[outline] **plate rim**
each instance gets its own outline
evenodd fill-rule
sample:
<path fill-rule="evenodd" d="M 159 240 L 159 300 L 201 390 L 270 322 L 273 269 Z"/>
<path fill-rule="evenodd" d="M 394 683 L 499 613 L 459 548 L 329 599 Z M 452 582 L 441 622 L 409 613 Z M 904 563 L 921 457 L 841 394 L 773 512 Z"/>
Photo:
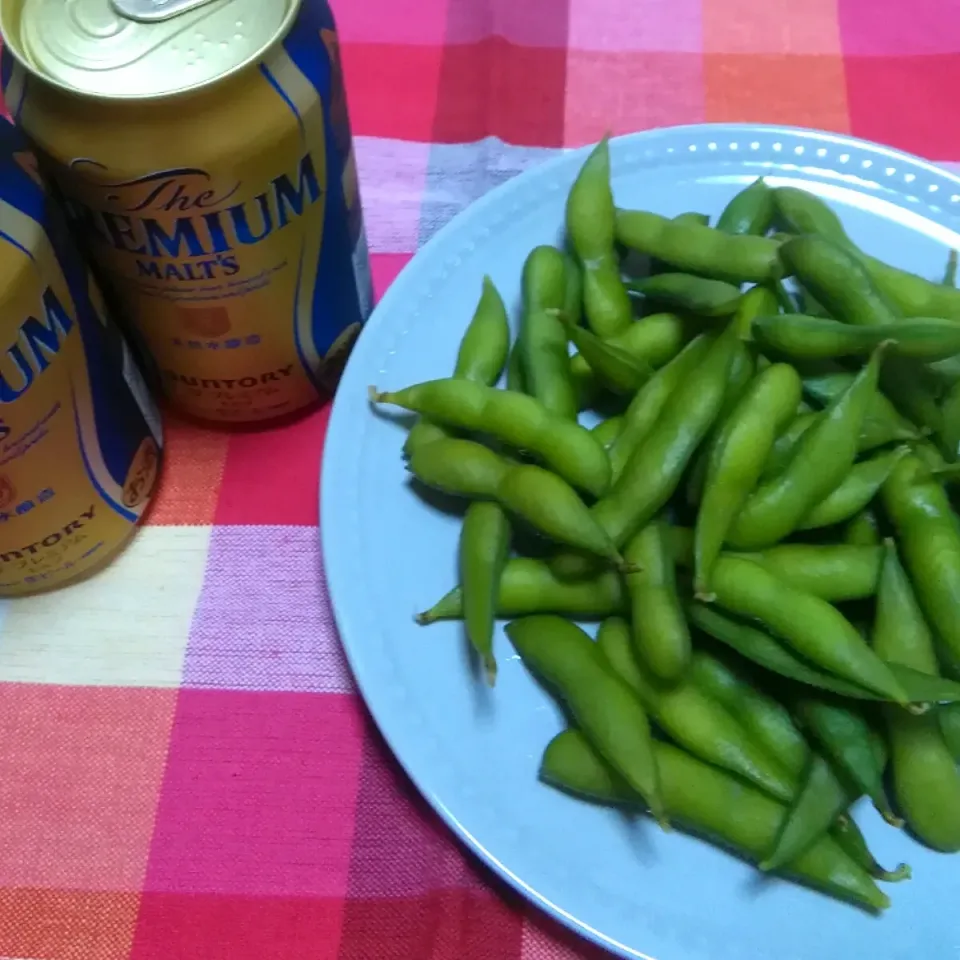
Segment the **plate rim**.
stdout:
<path fill-rule="evenodd" d="M 640 960 L 654 960 L 650 956 L 617 941 L 557 905 L 514 873 L 461 824 L 442 798 L 426 787 L 413 767 L 416 757 L 403 756 L 381 711 L 386 708 L 370 691 L 376 677 L 368 672 L 362 656 L 362 644 L 354 645 L 348 638 L 352 618 L 341 602 L 351 591 L 338 585 L 343 575 L 328 558 L 337 550 L 337 491 L 335 458 L 326 456 L 327 447 L 347 447 L 350 418 L 339 390 L 332 403 L 321 452 L 318 535 L 320 539 L 321 567 L 340 642 L 356 688 L 379 733 L 406 776 L 450 832 L 452 838 L 514 890 L 556 922 L 590 942 L 618 956 Z M 359 366 L 359 342 L 377 335 L 382 325 L 413 286 L 422 267 L 460 229 L 466 219 L 481 218 L 487 209 L 506 203 L 511 196 L 522 192 L 527 184 L 587 155 L 597 141 L 576 148 L 559 147 L 557 154 L 545 159 L 477 198 L 440 228 L 423 246 L 416 250 L 381 297 L 363 328 L 340 381 L 348 381 L 353 367 Z M 751 123 L 701 123 L 664 126 L 610 137 L 611 145 L 684 135 L 744 136 L 754 132 L 760 135 L 808 139 L 876 154 L 923 171 L 951 184 L 960 192 L 960 174 L 906 151 L 847 134 L 792 125 Z M 944 208 L 943 219 L 960 219 L 960 203 L 956 215 Z"/>

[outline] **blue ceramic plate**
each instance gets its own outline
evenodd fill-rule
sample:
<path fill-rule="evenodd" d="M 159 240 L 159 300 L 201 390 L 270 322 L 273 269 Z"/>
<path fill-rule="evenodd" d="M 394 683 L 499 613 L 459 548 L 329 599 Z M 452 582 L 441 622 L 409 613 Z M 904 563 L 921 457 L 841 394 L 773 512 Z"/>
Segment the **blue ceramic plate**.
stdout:
<path fill-rule="evenodd" d="M 367 387 L 393 388 L 448 375 L 486 273 L 490 275 L 517 316 L 522 262 L 533 245 L 560 241 L 566 194 L 586 154 L 578 150 L 543 164 L 488 194 L 443 229 L 412 261 L 389 290 L 355 346 L 334 406 L 325 452 L 321 502 L 323 547 L 329 585 L 343 642 L 360 689 L 388 743 L 425 797 L 467 846 L 533 902 L 575 930 L 622 956 L 682 960 L 739 960 L 771 956 L 781 960 L 896 960 L 954 956 L 959 948 L 960 859 L 933 854 L 864 809 L 859 820 L 881 863 L 911 862 L 915 879 L 889 888 L 894 906 L 879 919 L 787 882 L 762 878 L 751 868 L 706 843 L 576 801 L 539 784 L 536 774 L 542 749 L 562 725 L 560 712 L 522 667 L 502 631 L 495 640 L 500 673 L 496 689 L 488 692 L 472 677 L 459 624 L 416 627 L 413 616 L 454 586 L 458 519 L 427 504 L 412 491 L 401 455 L 403 427 L 370 411 Z M 869 252 L 932 278 L 941 276 L 949 248 L 960 246 L 960 180 L 926 162 L 870 143 L 814 131 L 747 125 L 708 125 L 658 130 L 612 141 L 613 187 L 618 204 L 673 215 L 692 209 L 716 216 L 734 193 L 762 174 L 772 184 L 802 186 L 831 201 L 855 240 Z"/>

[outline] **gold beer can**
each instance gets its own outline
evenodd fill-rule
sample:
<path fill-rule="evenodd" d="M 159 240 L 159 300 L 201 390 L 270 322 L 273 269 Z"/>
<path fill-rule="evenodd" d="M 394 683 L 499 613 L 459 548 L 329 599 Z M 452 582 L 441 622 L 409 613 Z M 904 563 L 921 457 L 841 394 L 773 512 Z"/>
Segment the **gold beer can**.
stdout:
<path fill-rule="evenodd" d="M 0 118 L 0 499 L 0 597 L 18 596 L 63 585 L 103 566 L 129 539 L 148 504 L 159 473 L 161 449 L 160 419 L 122 335 L 107 317 L 100 292 L 72 241 L 64 216 L 39 175 L 36 160 L 21 132 Z"/>
<path fill-rule="evenodd" d="M 350 349 L 373 304 L 369 265 L 335 25 L 326 0 L 0 0 L 0 28 L 4 34 L 3 89 L 12 116 L 30 137 L 63 194 L 74 227 L 121 319 L 130 323 L 156 363 L 166 395 L 182 411 L 210 422 L 266 421 L 308 408 L 335 385 Z"/>

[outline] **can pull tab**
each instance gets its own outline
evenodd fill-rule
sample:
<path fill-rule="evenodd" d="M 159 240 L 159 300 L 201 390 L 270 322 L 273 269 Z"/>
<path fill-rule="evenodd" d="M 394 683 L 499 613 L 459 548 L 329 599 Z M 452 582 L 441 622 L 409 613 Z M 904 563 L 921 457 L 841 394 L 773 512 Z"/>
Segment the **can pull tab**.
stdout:
<path fill-rule="evenodd" d="M 125 18 L 146 23 L 164 21 L 213 2 L 215 0 L 109 0 L 110 4 L 119 15 Z"/>

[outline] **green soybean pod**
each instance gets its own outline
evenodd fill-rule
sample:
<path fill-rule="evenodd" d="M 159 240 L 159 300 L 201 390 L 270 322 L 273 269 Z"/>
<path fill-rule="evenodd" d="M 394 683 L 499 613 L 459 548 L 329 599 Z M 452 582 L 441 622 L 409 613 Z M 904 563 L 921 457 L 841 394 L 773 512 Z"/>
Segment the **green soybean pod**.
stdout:
<path fill-rule="evenodd" d="M 566 419 L 575 420 L 579 407 L 579 397 L 570 371 L 567 331 L 557 311 L 564 307 L 567 290 L 567 261 L 562 252 L 553 247 L 544 245 L 533 249 L 525 261 L 522 278 L 523 307 L 519 340 L 527 386 L 530 394 L 538 399 L 548 411 Z"/>
<path fill-rule="evenodd" d="M 765 858 L 758 866 L 765 871 L 777 871 L 792 862 L 828 831 L 837 819 L 850 805 L 852 800 L 851 793 L 840 783 L 829 763 L 817 754 L 809 754 L 809 760 L 800 790 L 783 820 L 773 845 Z"/>
<path fill-rule="evenodd" d="M 753 561 L 798 589 L 831 603 L 871 598 L 876 595 L 881 571 L 883 554 L 879 546 L 858 546 L 842 544 L 821 544 L 787 543 L 754 552 L 739 553 L 734 555 Z"/>
<path fill-rule="evenodd" d="M 911 273 L 891 266 L 880 260 L 858 252 L 861 261 L 876 285 L 904 317 L 938 317 L 960 321 L 960 290 L 943 284 L 937 284 Z"/>
<path fill-rule="evenodd" d="M 716 230 L 735 235 L 764 236 L 772 224 L 775 212 L 774 192 L 761 177 L 735 195 L 721 213 L 716 225 Z"/>
<path fill-rule="evenodd" d="M 710 572 L 734 521 L 758 481 L 777 434 L 793 416 L 801 396 L 801 381 L 794 368 L 786 364 L 774 364 L 758 375 L 746 394 L 723 425 L 710 451 L 703 494 L 695 528 L 695 590 L 700 595 L 708 595 Z"/>
<path fill-rule="evenodd" d="M 566 329 L 566 335 L 579 352 L 579 356 L 584 359 L 600 385 L 616 393 L 632 396 L 654 373 L 653 368 L 642 359 L 638 359 L 608 340 L 604 341 L 588 330 L 570 325 Z M 566 360 L 567 371 L 570 372 L 570 361 Z"/>
<path fill-rule="evenodd" d="M 790 357 L 805 360 L 867 355 L 885 339 L 890 341 L 892 354 L 926 362 L 943 360 L 960 353 L 960 325 L 954 321 L 926 318 L 899 321 L 892 330 L 882 326 L 857 326 L 822 318 L 795 314 L 757 317 L 753 322 L 752 331 L 755 339 L 764 346 Z"/>
<path fill-rule="evenodd" d="M 635 396 L 625 412 L 623 427 L 619 436 L 610 449 L 609 454 L 614 481 L 618 480 L 634 452 L 654 426 L 672 394 L 700 364 L 713 341 L 709 335 L 701 335 L 694 339 L 672 360 L 654 375 Z"/>
<path fill-rule="evenodd" d="M 626 574 L 626 584 L 632 607 L 633 638 L 639 656 L 657 678 L 668 683 L 675 683 L 684 675 L 690 663 L 691 651 L 690 631 L 678 597 L 674 561 L 666 536 L 666 522 L 662 519 L 654 519 L 635 535 L 624 550 L 624 559 L 637 571 Z"/>
<path fill-rule="evenodd" d="M 796 278 L 836 320 L 855 325 L 888 325 L 896 323 L 903 316 L 876 285 L 859 257 L 846 246 L 817 235 L 804 235 L 787 240 L 780 248 L 780 257 L 788 273 Z"/>
<path fill-rule="evenodd" d="M 644 672 L 634 654 L 629 624 L 618 618 L 612 618 L 601 625 L 597 638 L 598 651 L 610 670 L 634 691 L 659 728 L 680 745 L 702 759 L 738 775 L 775 798 L 789 800 L 796 788 L 796 781 L 765 753 L 741 725 L 724 707 L 687 678 L 668 688 L 661 688 Z"/>
<path fill-rule="evenodd" d="M 699 316 L 712 318 L 729 316 L 736 312 L 740 302 L 741 292 L 739 286 L 721 281 L 682 273 L 664 272 L 653 276 L 629 282 L 628 289 L 655 303 L 684 311 Z"/>
<path fill-rule="evenodd" d="M 778 256 L 779 245 L 775 240 L 753 236 L 733 236 L 693 223 L 673 221 L 650 212 L 617 210 L 615 223 L 617 237 L 625 246 L 658 258 L 685 272 L 737 283 L 748 282 L 760 283 L 778 277 L 782 271 Z"/>
<path fill-rule="evenodd" d="M 568 235 L 583 269 L 583 305 L 588 325 L 599 337 L 607 338 L 626 328 L 632 321 L 633 314 L 629 298 L 623 284 L 614 248 L 614 205 L 610 182 L 609 140 L 605 137 L 588 156 L 568 196 L 566 208 L 566 226 Z"/>
<path fill-rule="evenodd" d="M 803 436 L 793 457 L 783 472 L 758 488 L 746 502 L 731 531 L 729 542 L 739 548 L 755 549 L 780 541 L 796 529 L 810 510 L 838 486 L 853 465 L 858 451 L 860 434 L 871 400 L 877 393 L 877 384 L 883 347 L 876 351 L 845 393 L 836 399 L 821 417 Z"/>
<path fill-rule="evenodd" d="M 531 616 L 508 624 L 506 632 L 527 667 L 556 691 L 566 704 L 576 722 L 597 750 L 647 803 L 656 819 L 666 825 L 666 818 L 647 716 L 633 692 L 604 666 L 593 642 L 582 630 L 562 618 L 549 616 Z"/>
<path fill-rule="evenodd" d="M 896 678 L 844 616 L 828 603 L 787 583 L 752 561 L 728 555 L 720 557 L 714 567 L 712 585 L 719 605 L 737 615 L 760 620 L 802 656 L 821 668 L 851 682 L 872 690 L 900 704 L 907 704 L 907 696 Z"/>
<path fill-rule="evenodd" d="M 498 667 L 493 652 L 493 637 L 495 614 L 501 576 L 509 554 L 511 531 L 510 523 L 503 509 L 497 503 L 475 502 L 469 507 L 465 516 L 459 543 L 459 563 L 466 633 L 472 647 L 480 659 L 485 678 L 490 686 L 494 685 Z"/>
<path fill-rule="evenodd" d="M 954 757 L 945 739 L 939 718 L 934 712 L 915 717 L 903 710 L 887 709 L 885 713 L 891 750 L 892 778 L 899 806 L 912 830 L 927 844 L 937 849 L 951 851 L 960 850 L 960 777 Z M 886 660 L 934 675 L 939 672 L 933 637 L 892 541 L 887 541 L 873 634 L 874 649 Z"/>
<path fill-rule="evenodd" d="M 761 748 L 790 775 L 799 778 L 806 770 L 810 756 L 810 748 L 788 711 L 782 704 L 762 691 L 725 660 L 717 656 L 698 651 L 693 656 L 691 675 L 694 683 L 728 710 L 742 725 Z"/>
<path fill-rule="evenodd" d="M 501 375 L 510 347 L 510 330 L 505 306 L 499 293 L 489 277 L 484 276 L 481 295 L 473 316 L 461 342 L 453 376 L 459 379 L 473 380 L 488 385 L 494 384 Z M 417 446 L 425 444 L 447 434 L 442 428 L 421 418 L 412 428 L 404 445 L 404 455 L 410 457 Z"/>
<path fill-rule="evenodd" d="M 496 498 L 503 506 L 528 522 L 537 530 L 561 544 L 604 558 L 620 568 L 625 564 L 616 546 L 590 510 L 566 481 L 549 471 L 534 465 L 516 465 L 505 472 L 495 491 Z"/>
<path fill-rule="evenodd" d="M 680 825 L 741 853 L 754 863 L 760 860 L 769 849 L 786 812 L 782 804 L 743 784 L 739 779 L 698 760 L 669 744 L 655 742 L 653 748 L 661 778 L 661 790 L 667 814 Z M 619 804 L 631 802 L 631 790 L 602 760 L 579 730 L 571 729 L 558 734 L 545 749 L 540 768 L 540 779 L 556 787 L 601 802 Z M 823 836 L 799 858 L 787 866 L 785 872 L 837 898 L 858 904 L 871 911 L 881 911 L 889 905 L 889 900 L 868 875 L 832 838 Z"/>
<path fill-rule="evenodd" d="M 807 191 L 792 187 L 779 187 L 774 190 L 775 215 L 781 227 L 788 232 L 801 235 L 817 235 L 842 245 L 851 243 L 837 214 L 822 199 Z"/>
<path fill-rule="evenodd" d="M 797 445 L 802 437 L 818 419 L 820 413 L 811 411 L 799 414 L 793 419 L 774 441 L 760 475 L 760 480 L 768 480 L 779 475 L 787 466 L 795 453 Z"/>
<path fill-rule="evenodd" d="M 676 314 L 661 313 L 653 314 L 633 323 L 623 331 L 607 339 L 605 343 L 623 352 L 639 364 L 658 369 L 676 357 L 683 347 L 686 339 L 686 327 L 684 321 Z M 584 356 L 576 352 L 570 359 L 570 372 L 578 393 L 581 408 L 590 406 L 599 394 L 601 385 Z"/>
<path fill-rule="evenodd" d="M 410 472 L 420 481 L 430 487 L 450 494 L 476 499 L 494 499 L 500 483 L 510 468 L 511 464 L 498 454 L 479 443 L 459 438 L 442 437 L 429 444 L 415 447 L 407 465 Z"/>
<path fill-rule="evenodd" d="M 610 484 L 610 463 L 602 447 L 586 428 L 551 413 L 535 398 L 467 381 L 445 379 L 429 381 L 394 392 L 379 392 L 371 387 L 370 398 L 374 404 L 391 404 L 423 414 L 440 423 L 464 430 L 493 436 L 516 449 L 531 451 L 571 484 L 598 496 L 604 495 Z"/>
<path fill-rule="evenodd" d="M 895 441 L 917 441 L 924 434 L 909 420 L 900 414 L 883 393 L 877 392 L 870 402 L 859 440 L 858 449 L 862 452 Z M 853 382 L 855 375 L 846 371 L 803 377 L 804 393 L 820 404 L 828 406 L 847 390 Z"/>
<path fill-rule="evenodd" d="M 557 579 L 545 561 L 524 557 L 515 557 L 508 560 L 502 572 L 496 607 L 497 618 L 517 617 L 543 613 L 561 614 L 584 620 L 602 619 L 626 611 L 627 603 L 621 577 L 612 570 L 605 570 L 591 578 L 575 582 L 567 582 Z M 458 586 L 450 591 L 430 608 L 417 616 L 417 622 L 426 625 L 440 621 L 462 619 L 464 615 L 462 588 Z"/>
<path fill-rule="evenodd" d="M 635 449 L 610 493 L 594 506 L 596 516 L 617 543 L 622 544 L 664 506 L 675 490 L 694 453 L 717 419 L 723 404 L 730 367 L 735 353 L 742 347 L 732 326 L 709 347 L 702 361 L 667 399 L 661 415 Z"/>
<path fill-rule="evenodd" d="M 943 488 L 919 458 L 910 455 L 899 462 L 884 485 L 882 491 L 882 500 L 887 514 L 894 525 L 901 554 L 924 615 L 954 658 L 960 657 L 960 618 L 956 615 L 960 607 L 960 531 L 949 500 Z"/>
<path fill-rule="evenodd" d="M 864 793 L 869 796 L 878 811 L 888 823 L 900 827 L 903 823 L 893 812 L 883 786 L 883 767 L 878 761 L 873 741 L 876 735 L 859 709 L 845 702 L 828 700 L 815 697 L 802 697 L 797 701 L 795 708 L 804 725 L 839 770 Z"/>
<path fill-rule="evenodd" d="M 898 462 L 911 452 L 909 447 L 904 446 L 882 453 L 869 460 L 854 465 L 845 479 L 823 500 L 805 516 L 797 529 L 804 530 L 826 527 L 843 522 L 859 514 L 871 503 Z"/>

